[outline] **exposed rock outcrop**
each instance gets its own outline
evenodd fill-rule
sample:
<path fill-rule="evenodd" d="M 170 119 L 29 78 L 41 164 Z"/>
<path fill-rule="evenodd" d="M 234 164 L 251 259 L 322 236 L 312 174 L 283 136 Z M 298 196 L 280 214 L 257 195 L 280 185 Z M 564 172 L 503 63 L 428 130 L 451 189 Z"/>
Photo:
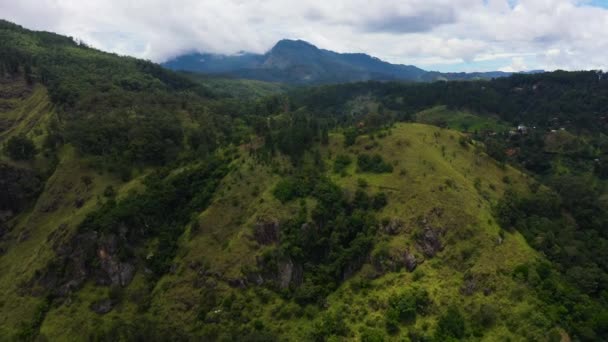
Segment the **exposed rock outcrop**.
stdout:
<path fill-rule="evenodd" d="M 427 225 L 423 230 L 421 234 L 416 237 L 416 246 L 424 256 L 430 258 L 434 257 L 437 253 L 443 250 L 443 245 L 440 239 L 440 230 Z"/>
<path fill-rule="evenodd" d="M 492 284 L 490 282 L 490 276 L 486 274 L 467 274 L 464 279 L 462 286 L 460 288 L 460 292 L 462 295 L 469 296 L 480 290 L 483 290 L 484 295 L 488 295 L 492 293 L 494 289 Z"/>
<path fill-rule="evenodd" d="M 248 284 L 262 285 L 263 284 L 271 284 L 280 289 L 286 289 L 292 287 L 296 287 L 302 284 L 303 280 L 303 268 L 301 264 L 295 262 L 290 258 L 280 258 L 275 256 L 270 258 L 257 258 L 257 267 L 243 272 Z"/>
<path fill-rule="evenodd" d="M 109 312 L 113 309 L 113 304 L 112 300 L 108 299 L 104 299 L 106 300 L 101 300 L 93 303 L 90 308 L 90 309 L 96 313 L 101 315 L 105 314 Z"/>
<path fill-rule="evenodd" d="M 407 271 L 412 272 L 415 270 L 418 264 L 417 260 L 414 254 L 409 252 L 410 251 L 406 251 L 404 254 L 403 259 L 404 265 L 407 270 Z"/>
<path fill-rule="evenodd" d="M 266 220 L 257 222 L 253 229 L 253 237 L 259 244 L 264 245 L 268 245 L 276 243 L 279 241 L 279 237 L 280 225 L 278 221 L 274 219 L 272 220 Z"/>
<path fill-rule="evenodd" d="M 278 267 L 278 273 L 277 275 L 279 287 L 282 289 L 286 289 L 292 286 L 298 286 L 302 284 L 303 278 L 303 269 L 301 265 L 294 263 L 290 258 L 283 260 L 279 261 L 277 265 Z"/>
<path fill-rule="evenodd" d="M 409 272 L 413 272 L 419 263 L 415 255 L 409 249 L 398 251 L 400 250 L 395 251 L 385 254 L 375 255 L 371 257 L 371 262 L 375 270 L 379 275 L 388 272 L 396 272 L 404 268 Z"/>
<path fill-rule="evenodd" d="M 135 273 L 134 263 L 121 261 L 117 254 L 119 250 L 117 237 L 113 235 L 103 236 L 94 231 L 80 233 L 75 235 L 68 243 L 59 243 L 59 236 L 67 233 L 67 227 L 57 229 L 58 234 L 49 236 L 49 240 L 53 240 L 56 250 L 57 258 L 42 271 L 38 271 L 29 284 L 33 294 L 42 294 L 47 291 L 59 297 L 65 297 L 78 288 L 88 279 L 94 279 L 96 283 L 100 285 L 127 286 L 131 281 Z M 98 268 L 92 265 L 99 264 Z"/>
<path fill-rule="evenodd" d="M 394 218 L 384 222 L 381 226 L 382 231 L 383 231 L 387 234 L 392 235 L 396 235 L 400 233 L 403 229 L 404 225 L 403 221 Z"/>
<path fill-rule="evenodd" d="M 130 263 L 121 261 L 116 254 L 118 253 L 118 238 L 114 235 L 109 235 L 101 240 L 97 252 L 97 256 L 100 262 L 100 267 L 105 273 L 97 277 L 97 282 L 104 285 L 114 285 L 127 286 L 133 278 L 135 271 L 135 267 Z"/>

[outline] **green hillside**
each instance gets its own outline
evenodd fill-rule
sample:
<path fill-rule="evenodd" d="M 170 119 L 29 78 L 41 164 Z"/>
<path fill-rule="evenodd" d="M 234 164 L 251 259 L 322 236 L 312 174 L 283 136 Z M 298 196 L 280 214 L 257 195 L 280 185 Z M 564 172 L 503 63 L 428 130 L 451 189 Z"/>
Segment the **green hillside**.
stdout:
<path fill-rule="evenodd" d="M 460 133 L 418 124 L 400 124 L 389 130 L 386 137 L 376 139 L 377 146 L 367 149 L 373 142 L 362 136 L 354 147 L 344 148 L 341 135 L 332 135 L 329 144 L 319 150 L 326 168 L 325 175 L 351 196 L 365 182 L 365 193 L 386 193 L 388 204 L 375 215 L 380 219 L 369 256 L 356 271 L 329 296 L 323 308 L 315 304 L 301 305 L 287 294 L 277 293 L 249 283 L 244 270 L 259 267 L 256 260 L 274 248 L 255 241 L 255 229 L 261 225 L 284 222 L 297 215 L 301 205 L 295 200 L 282 204 L 271 192 L 281 178 L 268 166 L 255 162 L 244 147 L 232 164 L 231 172 L 223 180 L 209 207 L 201 212 L 180 238 L 177 256 L 172 262 L 172 270 L 150 288 L 143 275 L 136 275 L 132 282 L 117 295 L 90 283 L 72 295 L 70 304 L 51 308 L 40 326 L 40 334 L 52 340 L 77 338 L 85 331 L 104 331 L 109 334 L 120 326 L 117 322 L 136 322 L 144 317 L 170 331 L 216 338 L 231 333 L 231 326 L 239 323 L 228 313 L 218 318 L 219 323 L 205 325 L 200 316 L 206 292 L 211 290 L 219 308 L 231 309 L 219 304 L 224 300 L 236 300 L 243 308 L 241 314 L 253 331 L 260 320 L 271 334 L 297 340 L 310 338 L 323 317 L 341 312 L 345 327 L 343 337 L 356 338 L 367 331 L 385 332 L 387 308 L 392 297 L 414 289 L 426 289 L 430 302 L 428 312 L 412 323 L 400 324 L 394 338 L 414 333 L 431 338 L 439 319 L 451 305 L 469 309 L 461 313 L 468 318 L 479 314 L 480 310 L 491 310 L 496 320 L 488 329 L 470 327 L 472 333 L 482 334 L 488 338 L 511 337 L 539 338 L 554 326 L 528 324 L 515 327 L 499 323 L 508 320 L 519 321 L 539 310 L 540 303 L 524 285 L 512 278 L 515 267 L 535 261 L 539 257 L 518 233 L 502 233 L 492 216 L 492 207 L 507 186 L 503 180 L 506 176 L 517 186 L 526 189 L 529 179 L 511 168 L 502 169 L 492 160 L 471 146 L 462 147 L 458 142 Z M 330 167 L 338 155 L 347 155 L 354 159 L 362 153 L 377 153 L 395 167 L 391 174 L 373 174 L 357 171 L 354 163 L 345 169 L 346 175 L 336 175 Z M 434 257 L 427 257 L 417 244 L 426 227 L 436 229 L 444 246 Z M 90 310 L 92 303 L 119 295 L 120 300 L 109 314 L 101 316 Z M 421 263 L 410 273 L 401 259 L 408 251 Z M 136 299 L 148 292 L 149 309 L 143 314 Z M 311 209 L 315 206 L 315 197 L 307 197 L 304 203 Z M 241 282 L 253 287 L 246 290 L 234 285 Z M 208 282 L 216 284 L 210 289 L 206 288 Z M 392 224 L 396 231 L 387 231 Z"/>
<path fill-rule="evenodd" d="M 475 115 L 466 111 L 456 111 L 447 109 L 445 106 L 438 106 L 416 113 L 415 117 L 415 121 L 441 127 L 445 127 L 466 132 L 482 132 L 486 131 L 497 132 L 504 132 L 509 130 L 510 126 L 508 123 L 502 122 L 498 119 L 490 116 L 485 116 Z"/>
<path fill-rule="evenodd" d="M 2 20 L 0 30 L 0 341 L 130 341 L 134 340 L 287 341 L 596 341 L 608 337 L 608 278 L 606 136 L 588 122 L 602 102 L 580 104 L 582 114 L 561 131 L 549 114 L 561 120 L 572 108 L 556 115 L 546 103 L 553 92 L 589 90 L 599 97 L 606 86 L 579 73 L 520 76 L 504 80 L 429 84 L 363 83 L 296 89 L 259 82 L 203 78 L 170 72 L 153 63 L 101 52 L 53 33 L 33 32 Z M 551 92 L 523 96 L 511 102 L 509 82 L 544 83 Z M 520 122 L 524 108 L 535 108 L 534 114 Z M 471 96 L 482 89 L 485 97 Z"/>

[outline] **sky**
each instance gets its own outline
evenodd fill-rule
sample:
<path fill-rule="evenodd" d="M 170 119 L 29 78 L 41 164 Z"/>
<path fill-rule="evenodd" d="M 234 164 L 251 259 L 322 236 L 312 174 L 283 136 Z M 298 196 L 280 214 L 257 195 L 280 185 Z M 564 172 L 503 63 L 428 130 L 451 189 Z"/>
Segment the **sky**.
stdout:
<path fill-rule="evenodd" d="M 71 36 L 99 49 L 161 62 L 188 52 L 202 52 L 232 54 L 242 51 L 262 53 L 268 50 L 280 39 L 302 39 L 322 48 L 339 52 L 363 52 L 393 63 L 412 64 L 428 70 L 466 72 L 499 70 L 503 71 L 608 69 L 608 0 L 309 0 L 74 0 L 0 0 L 0 17 L 31 29 L 51 31 Z"/>

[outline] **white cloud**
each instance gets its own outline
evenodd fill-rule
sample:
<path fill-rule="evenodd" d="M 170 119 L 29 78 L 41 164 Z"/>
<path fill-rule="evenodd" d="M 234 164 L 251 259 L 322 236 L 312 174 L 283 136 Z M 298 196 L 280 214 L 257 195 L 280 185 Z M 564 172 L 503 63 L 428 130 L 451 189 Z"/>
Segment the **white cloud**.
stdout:
<path fill-rule="evenodd" d="M 529 70 L 523 57 L 513 57 L 511 60 L 511 64 L 505 67 L 501 68 L 500 67 L 500 71 L 511 72 L 517 72 Z"/>
<path fill-rule="evenodd" d="M 570 69 L 608 68 L 608 10 L 586 5 L 590 1 L 572 0 L 350 0 L 312 0 L 308 1 L 262 0 L 50 0 L 0 0 L 0 16 L 30 28 L 48 30 L 77 37 L 100 49 L 160 61 L 188 51 L 231 53 L 239 51 L 264 52 L 281 38 L 301 38 L 321 47 L 342 52 L 365 52 L 397 63 L 448 64 L 459 62 L 475 66 L 482 60 L 484 69 L 492 66 L 485 61 L 511 59 L 511 64 L 502 68 Z"/>

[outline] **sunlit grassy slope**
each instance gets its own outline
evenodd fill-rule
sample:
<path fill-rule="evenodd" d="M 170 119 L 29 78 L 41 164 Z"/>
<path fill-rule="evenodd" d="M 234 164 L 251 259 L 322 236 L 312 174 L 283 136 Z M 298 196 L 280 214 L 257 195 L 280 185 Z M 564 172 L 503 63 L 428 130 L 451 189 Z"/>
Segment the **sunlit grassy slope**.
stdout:
<path fill-rule="evenodd" d="M 39 311 L 44 299 L 34 293 L 28 284 L 37 270 L 43 269 L 56 255 L 56 250 L 69 239 L 77 226 L 87 214 L 99 206 L 105 199 L 102 195 L 107 186 L 113 186 L 120 191 L 135 187 L 139 180 L 135 179 L 127 184 L 122 183 L 114 176 L 97 172 L 70 146 L 65 146 L 58 153 L 58 164 L 53 168 L 46 157 L 40 152 L 32 162 L 22 162 L 4 161 L 21 167 L 48 170 L 51 174 L 48 178 L 42 193 L 34 204 L 24 212 L 9 222 L 10 230 L 0 242 L 0 246 L 4 252 L 0 258 L 0 340 L 10 339 L 25 325 L 29 324 Z M 55 115 L 45 88 L 39 84 L 33 87 L 27 86 L 24 80 L 17 79 L 0 85 L 0 90 L 4 95 L 0 102 L 3 106 L 0 115 L 4 128 L 0 134 L 0 142 L 4 142 L 12 136 L 24 134 L 31 138 L 40 150 L 50 120 Z M 93 181 L 88 186 L 81 180 L 86 175 Z"/>
<path fill-rule="evenodd" d="M 501 132 L 510 129 L 508 124 L 490 116 L 479 116 L 466 111 L 449 110 L 446 106 L 438 106 L 420 112 L 415 115 L 415 120 L 418 122 L 444 127 L 461 131 L 475 132 L 476 131 L 480 132 L 487 131 Z"/>
<path fill-rule="evenodd" d="M 514 280 L 512 274 L 515 267 L 539 258 L 518 233 L 508 233 L 502 237 L 492 215 L 491 207 L 504 191 L 507 182 L 523 190 L 531 180 L 512 168 L 500 166 L 473 145 L 461 145 L 458 132 L 420 124 L 398 124 L 383 137 L 361 136 L 353 147 L 345 148 L 341 134 L 331 134 L 329 146 L 318 147 L 326 164 L 326 174 L 352 194 L 364 180 L 370 193 L 384 191 L 388 196 L 388 204 L 378 217 L 404 221 L 404 229 L 397 235 L 379 234 L 370 260 L 383 253 L 396 255 L 407 250 L 414 252 L 420 262 L 424 259 L 415 246 L 414 236 L 421 230 L 420 220 L 425 219 L 431 224 L 444 230 L 444 250 L 433 258 L 424 260 L 412 274 L 404 270 L 371 277 L 373 266 L 368 263 L 328 298 L 326 308 L 301 307 L 273 292 L 254 287 L 243 289 L 228 286 L 229 280 L 241 278 L 243 267 L 253 266 L 264 249 L 252 239 L 252 227 L 257 221 L 283 220 L 295 215 L 300 203 L 281 204 L 272 195 L 272 188 L 281 177 L 276 172 L 288 167 L 285 161 L 277 160 L 271 165 L 257 164 L 243 148 L 239 159 L 233 162 L 234 169 L 222 182 L 210 207 L 200 214 L 197 224 L 190 226 L 182 237 L 173 272 L 163 277 L 153 289 L 147 312 L 140 312 L 135 304 L 138 294 L 145 293 L 140 273 L 122 295 L 128 299 L 107 315 L 101 316 L 88 309 L 93 302 L 108 297 L 108 289 L 89 284 L 70 298 L 70 303 L 50 310 L 41 326 L 40 334 L 52 340 L 68 340 L 81 338 L 81 332 L 105 329 L 115 320 L 132 320 L 138 315 L 154 316 L 159 324 L 196 334 L 203 326 L 198 319 L 201 291 L 200 264 L 210 273 L 220 275 L 216 288 L 226 298 L 231 292 L 248 304 L 242 308 L 243 312 L 264 322 L 265 327 L 289 340 L 304 340 L 315 329 L 313 320 L 320 312 L 344 314 L 351 329 L 350 339 L 356 340 L 364 329 L 385 329 L 383 320 L 390 295 L 415 287 L 426 288 L 434 303 L 430 312 L 412 325 L 402 327 L 392 338 L 399 341 L 413 331 L 429 335 L 434 331 L 438 317 L 451 305 L 456 305 L 469 317 L 488 303 L 497 310 L 499 319 L 483 340 L 521 340 L 543 336 L 544 331 L 534 331 L 527 322 L 536 318 L 536 301 L 527 288 Z M 63 223 L 73 226 L 89 206 L 94 206 L 99 187 L 113 182 L 103 176 L 95 176 L 95 186 L 89 192 L 93 198 L 80 211 L 69 207 L 70 196 L 62 200 L 63 206 L 56 213 L 41 215 L 35 207 L 28 220 L 45 220 L 30 236 L 28 248 L 13 248 L 0 261 L 3 269 L 0 287 L 15 290 L 15 283 L 28 278 L 28 270 L 35 269 L 35 264 L 49 257 L 51 252 L 47 236 Z M 389 174 L 359 174 L 353 162 L 345 176 L 331 173 L 331 164 L 337 154 L 348 154 L 355 160 L 358 153 L 377 153 L 394 165 L 394 171 Z M 10 326 L 34 311 L 33 299 L 14 299 L 2 305 L 3 326 Z M 40 200 L 43 204 L 67 184 L 60 167 L 51 186 Z M 462 289 L 470 279 L 475 279 L 477 288 L 471 295 L 463 294 Z M 77 183 L 70 192 L 83 191 Z M 31 221 L 24 220 L 21 230 Z M 69 170 L 80 170 L 72 164 Z"/>

